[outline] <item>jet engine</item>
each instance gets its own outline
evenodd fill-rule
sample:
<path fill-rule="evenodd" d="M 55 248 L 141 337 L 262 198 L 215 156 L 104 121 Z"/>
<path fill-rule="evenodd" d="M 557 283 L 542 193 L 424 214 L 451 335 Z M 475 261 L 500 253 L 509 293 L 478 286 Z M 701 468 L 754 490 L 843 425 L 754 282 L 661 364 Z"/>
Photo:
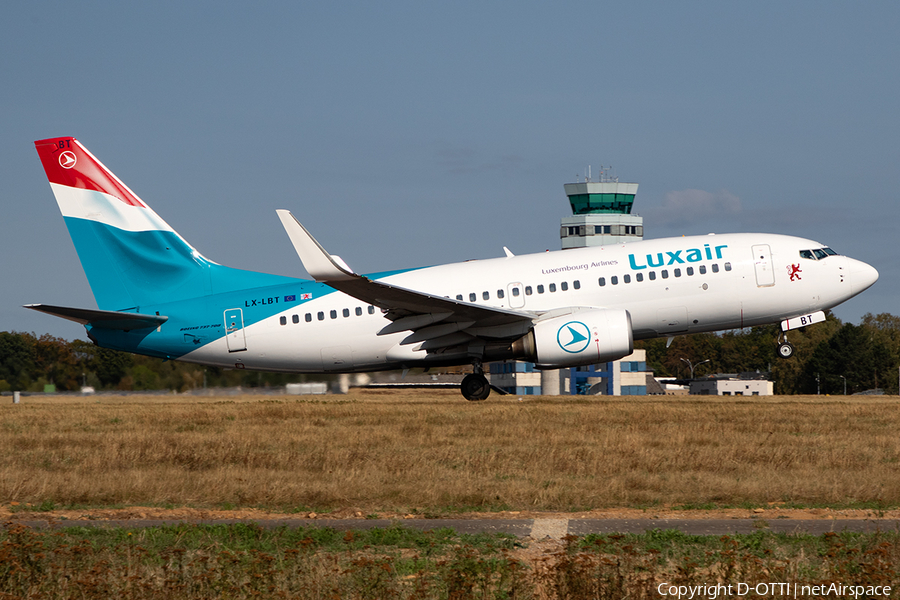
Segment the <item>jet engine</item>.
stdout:
<path fill-rule="evenodd" d="M 533 329 L 527 334 L 513 343 L 513 350 L 516 355 L 536 363 L 539 368 L 562 368 L 602 363 L 618 359 L 633 353 L 633 335 L 630 313 L 625 310 L 599 309 L 588 309 L 536 322 Z"/>

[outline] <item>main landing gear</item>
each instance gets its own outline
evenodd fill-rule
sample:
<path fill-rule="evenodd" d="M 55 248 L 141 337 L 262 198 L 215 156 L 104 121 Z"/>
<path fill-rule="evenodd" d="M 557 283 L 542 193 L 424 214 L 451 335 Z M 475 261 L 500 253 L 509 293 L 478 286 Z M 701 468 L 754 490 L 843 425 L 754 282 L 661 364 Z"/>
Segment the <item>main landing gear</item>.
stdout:
<path fill-rule="evenodd" d="M 779 341 L 777 348 L 777 353 L 780 358 L 784 359 L 788 359 L 792 357 L 794 353 L 794 346 L 789 343 L 786 338 L 786 334 L 784 334 L 783 341 Z M 781 337 L 779 335 L 779 340 Z"/>
<path fill-rule="evenodd" d="M 477 401 L 484 400 L 490 395 L 491 389 L 490 385 L 484 374 L 483 368 L 480 362 L 475 362 L 473 365 L 475 372 L 467 375 L 461 383 L 460 388 L 463 395 L 468 401 Z"/>

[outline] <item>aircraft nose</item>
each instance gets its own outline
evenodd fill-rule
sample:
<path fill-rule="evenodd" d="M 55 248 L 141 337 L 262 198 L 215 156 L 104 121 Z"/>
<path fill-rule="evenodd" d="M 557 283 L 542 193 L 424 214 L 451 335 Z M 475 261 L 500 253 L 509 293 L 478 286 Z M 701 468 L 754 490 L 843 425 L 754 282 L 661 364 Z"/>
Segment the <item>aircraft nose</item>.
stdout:
<path fill-rule="evenodd" d="M 859 293 L 871 287 L 877 280 L 879 276 L 878 271 L 870 265 L 861 261 L 851 259 L 850 272 L 850 278 L 851 288 L 854 295 Z"/>

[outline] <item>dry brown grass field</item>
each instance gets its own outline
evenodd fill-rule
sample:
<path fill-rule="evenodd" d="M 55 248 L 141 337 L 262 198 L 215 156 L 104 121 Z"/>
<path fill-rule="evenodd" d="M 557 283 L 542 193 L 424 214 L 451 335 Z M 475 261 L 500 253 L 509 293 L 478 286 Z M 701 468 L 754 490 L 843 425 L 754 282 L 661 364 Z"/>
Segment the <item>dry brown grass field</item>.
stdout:
<path fill-rule="evenodd" d="M 822 505 L 887 507 L 900 505 L 900 397 L 650 397 L 594 398 L 493 396 L 484 403 L 464 402 L 456 391 L 380 391 L 316 397 L 270 396 L 186 398 L 182 396 L 45 398 L 26 397 L 16 406 L 6 397 L 0 408 L 0 502 L 86 506 L 147 505 L 264 507 L 282 510 L 330 510 L 351 507 L 367 514 L 381 511 L 540 510 L 559 511 L 686 504 L 759 505 L 776 502 L 810 506 Z"/>

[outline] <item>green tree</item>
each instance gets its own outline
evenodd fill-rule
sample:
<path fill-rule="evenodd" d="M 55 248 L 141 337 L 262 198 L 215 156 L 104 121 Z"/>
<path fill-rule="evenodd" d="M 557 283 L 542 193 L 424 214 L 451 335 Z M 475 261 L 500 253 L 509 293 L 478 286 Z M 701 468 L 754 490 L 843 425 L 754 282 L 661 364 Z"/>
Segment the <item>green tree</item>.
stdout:
<path fill-rule="evenodd" d="M 35 343 L 35 369 L 51 383 L 55 384 L 58 390 L 79 390 L 82 372 L 77 358 L 70 343 L 64 339 L 55 337 L 44 333 Z"/>
<path fill-rule="evenodd" d="M 884 372 L 879 378 L 879 384 L 887 393 L 896 394 L 900 391 L 898 387 L 898 366 L 900 366 L 900 317 L 887 313 L 882 313 L 875 315 L 869 313 L 863 316 L 861 326 L 869 331 L 873 339 L 887 348 L 891 355 L 890 372 Z"/>
<path fill-rule="evenodd" d="M 886 374 L 892 372 L 894 364 L 890 351 L 885 344 L 875 338 L 871 329 L 862 325 L 845 324 L 834 336 L 818 345 L 806 365 L 802 381 L 802 393 L 815 393 L 816 377 L 819 378 L 822 393 L 835 394 L 843 393 L 845 377 L 848 394 L 876 388 L 880 372 L 883 383 Z"/>
<path fill-rule="evenodd" d="M 131 376 L 133 380 L 132 389 L 139 391 L 160 389 L 160 375 L 145 365 L 136 365 L 131 372 Z"/>
<path fill-rule="evenodd" d="M 26 390 L 35 375 L 35 346 L 36 340 L 34 336 L 26 333 L 8 332 L 0 332 L 0 379 L 5 380 L 13 390 Z"/>

